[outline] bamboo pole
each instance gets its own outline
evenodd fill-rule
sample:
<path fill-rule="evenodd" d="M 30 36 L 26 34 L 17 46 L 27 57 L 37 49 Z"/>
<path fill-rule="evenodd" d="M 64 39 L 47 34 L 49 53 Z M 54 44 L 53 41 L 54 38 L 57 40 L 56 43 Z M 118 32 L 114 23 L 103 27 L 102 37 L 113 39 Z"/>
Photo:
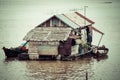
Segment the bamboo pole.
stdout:
<path fill-rule="evenodd" d="M 102 39 L 103 35 L 102 35 L 99 41 L 98 46 L 98 48 Z"/>

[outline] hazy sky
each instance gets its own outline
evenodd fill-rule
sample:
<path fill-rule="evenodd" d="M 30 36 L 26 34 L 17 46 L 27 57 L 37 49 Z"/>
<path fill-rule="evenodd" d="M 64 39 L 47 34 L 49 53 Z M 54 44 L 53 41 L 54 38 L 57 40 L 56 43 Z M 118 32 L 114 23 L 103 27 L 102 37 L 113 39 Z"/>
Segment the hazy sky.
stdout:
<path fill-rule="evenodd" d="M 6 34 L 5 32 L 11 33 L 11 38 L 10 41 L 13 37 L 12 36 L 17 36 L 18 34 L 21 40 L 23 37 L 28 31 L 36 26 L 51 16 L 57 14 L 63 13 L 67 13 L 71 12 L 78 11 L 83 14 L 84 12 L 84 6 L 88 6 L 86 9 L 86 16 L 95 22 L 95 24 L 94 26 L 104 32 L 105 32 L 106 35 L 105 36 L 109 35 L 108 31 L 118 31 L 118 26 L 115 27 L 117 28 L 113 30 L 112 27 L 113 26 L 116 24 L 117 25 L 119 25 L 119 19 L 120 17 L 118 13 L 120 12 L 120 11 L 118 11 L 120 7 L 119 5 L 120 1 L 118 0 L 90 0 L 92 1 L 86 0 L 0 0 L 0 27 L 4 29 L 4 30 L 6 30 L 0 34 L 3 38 L 3 35 L 7 35 Z M 21 32 L 22 30 L 22 33 L 18 33 L 18 28 Z M 104 2 L 113 2 L 111 3 L 106 3 Z M 114 19 L 113 18 L 117 20 L 115 21 L 111 20 Z M 109 26 L 109 27 L 107 30 L 106 28 Z M 14 35 L 13 33 L 14 30 Z M 5 36 L 4 38 L 6 39 Z"/>

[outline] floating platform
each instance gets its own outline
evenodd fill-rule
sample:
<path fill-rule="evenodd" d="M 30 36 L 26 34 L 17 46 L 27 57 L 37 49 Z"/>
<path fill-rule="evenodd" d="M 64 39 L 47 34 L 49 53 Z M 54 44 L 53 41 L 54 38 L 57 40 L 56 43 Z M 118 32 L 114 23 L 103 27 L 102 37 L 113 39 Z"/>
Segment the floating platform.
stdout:
<path fill-rule="evenodd" d="M 32 60 L 55 60 L 70 61 L 75 60 L 86 57 L 89 58 L 87 57 L 92 57 L 97 58 L 106 56 L 109 50 L 109 49 L 103 46 L 101 47 L 93 46 L 95 47 L 91 48 L 91 50 L 90 50 L 86 53 L 82 54 L 78 54 L 80 53 L 76 54 L 67 56 L 60 55 L 60 54 L 56 56 L 57 55 L 53 56 L 55 55 L 36 55 L 39 57 L 35 59 L 35 58 Z M 5 56 L 8 58 L 14 57 L 20 60 L 31 60 L 30 57 L 29 53 L 28 55 L 28 50 L 26 50 L 28 49 L 24 50 L 20 49 L 22 50 L 18 49 L 10 49 L 3 47 L 4 53 L 5 51 Z"/>

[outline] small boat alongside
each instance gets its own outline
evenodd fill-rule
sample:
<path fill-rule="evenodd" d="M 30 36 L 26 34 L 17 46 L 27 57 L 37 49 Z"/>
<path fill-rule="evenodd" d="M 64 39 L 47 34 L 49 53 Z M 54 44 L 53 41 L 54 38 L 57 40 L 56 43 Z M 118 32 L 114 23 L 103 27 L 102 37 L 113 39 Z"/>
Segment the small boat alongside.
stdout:
<path fill-rule="evenodd" d="M 11 48 L 10 49 L 5 47 L 2 48 L 5 54 L 5 55 L 7 58 L 12 57 L 16 57 L 20 54 L 23 53 L 27 53 L 28 51 L 29 50 L 25 48 L 27 47 L 25 47 L 21 46 L 23 47 Z"/>
<path fill-rule="evenodd" d="M 98 57 L 100 56 L 104 56 L 107 55 L 107 54 L 109 50 L 110 49 L 106 48 L 104 45 L 100 47 L 95 47 L 92 52 L 93 52 L 94 55 Z"/>
<path fill-rule="evenodd" d="M 28 49 L 25 47 L 26 45 L 29 41 L 27 41 L 22 45 L 24 46 L 20 46 L 15 48 L 8 48 L 4 47 L 2 48 L 4 52 L 6 57 L 9 58 L 14 57 L 18 57 L 19 54 L 24 53 L 28 53 Z"/>

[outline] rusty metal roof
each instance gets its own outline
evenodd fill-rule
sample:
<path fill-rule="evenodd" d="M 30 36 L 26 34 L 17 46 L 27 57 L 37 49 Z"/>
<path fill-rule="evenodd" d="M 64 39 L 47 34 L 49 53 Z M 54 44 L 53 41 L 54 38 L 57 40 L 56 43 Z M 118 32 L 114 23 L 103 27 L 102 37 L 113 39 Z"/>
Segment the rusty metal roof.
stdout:
<path fill-rule="evenodd" d="M 92 24 L 94 23 L 91 23 L 88 19 L 83 16 L 79 16 L 82 14 L 78 13 L 70 13 L 66 14 L 63 14 L 63 15 L 74 23 L 80 27 L 87 26 Z"/>
<path fill-rule="evenodd" d="M 24 38 L 24 40 L 29 41 L 27 40 L 34 41 L 55 41 L 66 40 L 68 38 L 71 31 L 71 28 L 65 28 L 51 27 L 41 27 L 33 29 L 29 32 L 28 33 Z"/>
<path fill-rule="evenodd" d="M 72 21 L 66 17 L 62 14 L 58 14 L 60 15 L 55 15 L 56 17 L 71 27 L 75 29 L 75 28 L 79 28 L 80 26 L 76 24 Z"/>
<path fill-rule="evenodd" d="M 77 28 L 87 26 L 95 23 L 81 14 L 77 12 L 75 12 L 73 13 L 61 14 L 55 15 L 57 18 L 61 20 L 68 25 L 73 28 Z"/>
<path fill-rule="evenodd" d="M 82 27 L 94 24 L 94 22 L 81 14 L 78 12 L 74 12 L 72 13 L 60 14 L 54 15 L 45 21 L 40 24 L 40 25 L 48 20 L 49 20 L 54 17 L 56 17 L 65 23 L 70 26 L 70 27 L 75 29 L 76 28 Z M 38 24 L 37 28 L 39 26 Z"/>

